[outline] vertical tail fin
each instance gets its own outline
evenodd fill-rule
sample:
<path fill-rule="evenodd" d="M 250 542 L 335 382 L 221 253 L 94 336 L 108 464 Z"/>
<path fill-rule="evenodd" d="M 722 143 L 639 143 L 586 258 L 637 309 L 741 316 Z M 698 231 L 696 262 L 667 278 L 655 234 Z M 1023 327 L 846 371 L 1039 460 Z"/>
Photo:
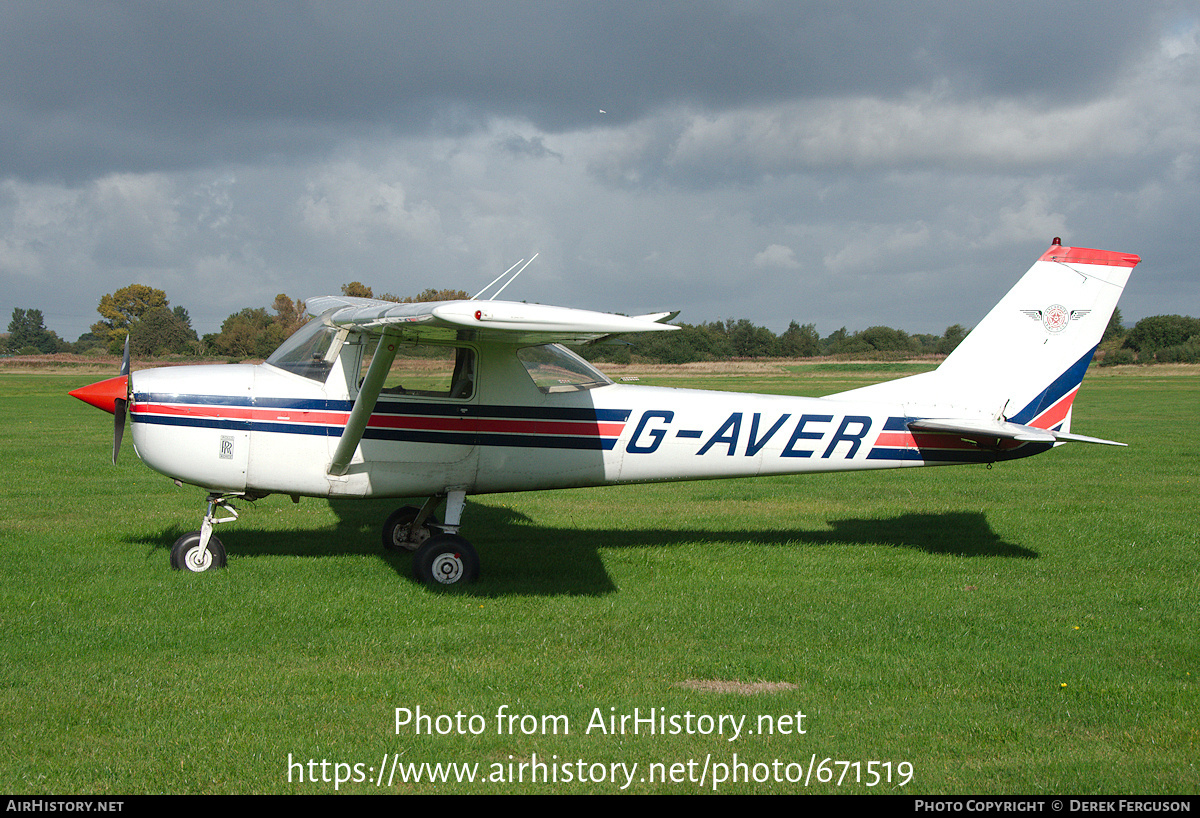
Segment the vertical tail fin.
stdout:
<path fill-rule="evenodd" d="M 1136 255 L 1062 246 L 1057 240 L 941 365 L 937 374 L 960 391 L 971 406 L 1023 425 L 1068 432 L 1071 404 L 1132 270 L 1140 260 Z"/>
<path fill-rule="evenodd" d="M 911 407 L 912 416 L 970 416 L 1008 421 L 1026 426 L 1069 432 L 1071 406 L 1087 368 L 1131 272 L 1140 260 L 1137 255 L 1063 246 L 1057 240 L 934 372 L 853 391 L 854 398 L 898 400 Z"/>

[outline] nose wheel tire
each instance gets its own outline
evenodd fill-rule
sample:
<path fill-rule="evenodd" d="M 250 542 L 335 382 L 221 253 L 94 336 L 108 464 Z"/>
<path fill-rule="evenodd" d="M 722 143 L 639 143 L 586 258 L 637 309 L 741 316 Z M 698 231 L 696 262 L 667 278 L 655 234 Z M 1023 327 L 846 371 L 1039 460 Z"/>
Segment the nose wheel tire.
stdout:
<path fill-rule="evenodd" d="M 213 568 L 224 568 L 227 564 L 226 552 L 223 545 L 216 536 L 210 536 L 207 548 L 201 549 L 200 544 L 201 535 L 199 531 L 194 531 L 181 536 L 171 548 L 170 562 L 172 569 L 196 572 L 203 572 Z"/>
<path fill-rule="evenodd" d="M 413 557 L 413 575 L 419 582 L 435 587 L 460 586 L 475 582 L 479 573 L 479 559 L 475 550 L 467 540 L 455 534 L 442 533 L 432 536 L 419 547 Z"/>

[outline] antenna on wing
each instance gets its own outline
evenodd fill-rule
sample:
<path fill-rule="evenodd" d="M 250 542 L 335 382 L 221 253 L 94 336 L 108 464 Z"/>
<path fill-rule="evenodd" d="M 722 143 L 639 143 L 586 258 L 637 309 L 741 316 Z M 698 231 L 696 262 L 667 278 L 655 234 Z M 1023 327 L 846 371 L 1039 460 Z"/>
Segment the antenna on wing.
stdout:
<path fill-rule="evenodd" d="M 526 260 L 525 259 L 521 259 L 494 279 L 469 300 L 476 300 L 485 292 L 497 282 L 519 265 Z"/>
<path fill-rule="evenodd" d="M 477 300 L 485 292 L 520 265 L 522 265 L 488 300 L 493 300 L 527 268 L 540 253 L 536 253 L 527 261 L 521 259 L 493 280 L 469 300 Z"/>

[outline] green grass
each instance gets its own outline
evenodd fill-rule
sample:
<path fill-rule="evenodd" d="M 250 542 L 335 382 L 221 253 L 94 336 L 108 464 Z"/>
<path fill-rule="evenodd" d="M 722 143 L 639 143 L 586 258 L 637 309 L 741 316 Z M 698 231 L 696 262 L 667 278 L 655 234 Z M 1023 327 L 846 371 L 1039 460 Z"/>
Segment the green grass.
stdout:
<path fill-rule="evenodd" d="M 464 523 L 483 560 L 482 580 L 463 593 L 435 593 L 409 579 L 409 557 L 382 553 L 377 528 L 394 503 L 264 499 L 219 531 L 230 552 L 229 569 L 194 576 L 169 570 L 166 550 L 204 511 L 201 491 L 176 487 L 138 463 L 128 442 L 118 467 L 108 465 L 111 419 L 64 395 L 90 378 L 67 374 L 0 374 L 0 430 L 8 474 L 0 513 L 0 790 L 16 793 L 325 793 L 335 785 L 288 780 L 288 758 L 379 766 L 386 752 L 407 762 L 478 762 L 481 776 L 529 760 L 637 765 L 718 762 L 808 764 L 826 759 L 912 763 L 909 785 L 725 783 L 720 792 L 1088 793 L 1195 793 L 1200 790 L 1197 490 L 1200 485 L 1200 376 L 1106 373 L 1089 377 L 1075 406 L 1077 431 L 1130 443 L 1129 449 L 1069 445 L 1043 456 L 996 466 L 622 487 L 470 498 Z M 803 735 L 607 735 L 584 732 L 592 715 L 632 712 L 747 717 L 805 714 Z M 878 372 L 806 372 L 775 376 L 695 375 L 689 385 L 819 394 L 869 383 Z M 341 785 L 342 792 L 616 792 L 616 784 L 530 783 Z M 393 726 L 396 707 L 484 717 L 484 735 L 426 735 Z M 570 734 L 497 735 L 495 713 L 506 704 L 509 713 L 568 717 Z M 772 693 L 703 692 L 683 685 L 690 680 L 790 683 L 794 688 Z M 711 792 L 707 784 L 634 782 L 634 793 Z M 657 375 L 641 382 L 684 385 L 683 379 Z"/>

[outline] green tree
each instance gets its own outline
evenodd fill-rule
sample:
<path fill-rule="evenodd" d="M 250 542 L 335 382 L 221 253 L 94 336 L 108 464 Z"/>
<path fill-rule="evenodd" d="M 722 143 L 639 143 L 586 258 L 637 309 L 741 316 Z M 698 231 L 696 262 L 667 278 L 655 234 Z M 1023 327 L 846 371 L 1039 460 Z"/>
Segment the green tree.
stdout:
<path fill-rule="evenodd" d="M 443 289 L 427 288 L 415 296 L 399 296 L 389 292 L 375 295 L 372 288 L 358 281 L 355 281 L 341 286 L 342 295 L 350 297 L 372 298 L 379 300 L 401 303 L 435 302 L 442 301 L 469 300 L 471 296 L 466 291 L 459 289 Z"/>
<path fill-rule="evenodd" d="M 10 352 L 15 352 L 31 347 L 42 353 L 56 353 L 62 344 L 56 333 L 45 328 L 41 310 L 14 308 L 12 318 L 8 327 L 9 336 L 5 345 Z"/>
<path fill-rule="evenodd" d="M 1121 313 L 1119 307 L 1114 310 L 1102 336 L 1102 342 L 1107 341 L 1125 334 L 1125 329 L 1123 325 Z"/>
<path fill-rule="evenodd" d="M 849 334 L 846 328 L 842 327 L 822 340 L 822 353 L 828 355 L 868 353 L 875 348 L 860 337 L 860 333 Z"/>
<path fill-rule="evenodd" d="M 910 337 L 905 331 L 884 326 L 874 326 L 853 335 L 855 339 L 864 342 L 876 351 L 914 351 L 914 345 Z"/>
<path fill-rule="evenodd" d="M 294 299 L 280 292 L 275 298 L 273 305 L 276 314 L 275 319 L 284 337 L 288 337 L 303 325 L 305 321 L 305 302 L 299 299 Z"/>
<path fill-rule="evenodd" d="M 131 324 L 151 309 L 170 306 L 164 291 L 139 284 L 133 284 L 101 297 L 97 310 L 102 316 L 102 320 L 92 325 L 91 331 L 107 341 L 110 351 L 120 351 Z"/>
<path fill-rule="evenodd" d="M 452 289 L 439 289 L 428 288 L 414 297 L 407 297 L 397 300 L 405 303 L 432 302 L 462 300 L 466 300 L 470 299 L 470 295 L 466 292 L 462 290 Z"/>
<path fill-rule="evenodd" d="M 845 345 L 849 342 L 850 337 L 846 327 L 843 326 L 821 340 L 820 345 L 822 354 L 836 354 Z"/>
<path fill-rule="evenodd" d="M 239 358 L 266 358 L 281 343 L 285 336 L 275 320 L 264 308 L 246 308 L 228 317 L 223 322 L 220 333 L 213 340 L 215 346 L 220 353 Z"/>
<path fill-rule="evenodd" d="M 813 357 L 819 353 L 820 343 L 820 338 L 816 330 L 815 324 L 798 325 L 797 321 L 792 321 L 780 338 L 782 355 L 789 357 Z"/>
<path fill-rule="evenodd" d="M 724 324 L 718 322 L 714 324 L 694 325 L 679 323 L 679 331 L 642 333 L 628 337 L 631 355 L 644 360 L 673 364 L 732 358 L 733 350 L 724 334 Z M 602 347 L 594 348 L 603 351 Z"/>
<path fill-rule="evenodd" d="M 129 328 L 130 348 L 132 354 L 148 356 L 170 353 L 176 354 L 189 352 L 197 340 L 196 332 L 191 328 L 186 310 L 180 307 L 171 310 L 165 306 L 160 306 L 148 310 L 130 324 Z"/>
<path fill-rule="evenodd" d="M 107 351 L 107 339 L 101 337 L 90 331 L 80 335 L 76 341 L 70 345 L 72 352 L 79 354 L 85 354 L 96 349 Z"/>
<path fill-rule="evenodd" d="M 964 340 L 969 331 L 960 324 L 955 324 L 948 327 L 937 345 L 936 350 L 938 354 L 948 355 Z"/>
<path fill-rule="evenodd" d="M 1139 359 L 1144 359 L 1160 349 L 1184 344 L 1193 336 L 1200 334 L 1200 319 L 1177 315 L 1161 315 L 1144 318 L 1136 323 L 1126 336 L 1124 346 L 1131 348 L 1139 353 Z"/>

